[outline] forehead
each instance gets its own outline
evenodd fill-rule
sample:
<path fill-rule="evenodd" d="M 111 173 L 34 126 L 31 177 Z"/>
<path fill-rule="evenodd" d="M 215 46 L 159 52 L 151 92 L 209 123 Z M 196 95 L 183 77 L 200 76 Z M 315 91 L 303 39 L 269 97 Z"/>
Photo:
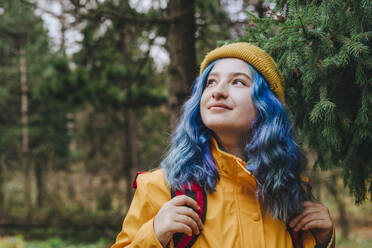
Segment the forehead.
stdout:
<path fill-rule="evenodd" d="M 211 74 L 224 74 L 241 73 L 245 73 L 251 76 L 251 73 L 248 66 L 247 62 L 244 61 L 240 59 L 234 58 L 222 58 L 224 59 L 219 59 L 213 67 L 210 73 Z"/>

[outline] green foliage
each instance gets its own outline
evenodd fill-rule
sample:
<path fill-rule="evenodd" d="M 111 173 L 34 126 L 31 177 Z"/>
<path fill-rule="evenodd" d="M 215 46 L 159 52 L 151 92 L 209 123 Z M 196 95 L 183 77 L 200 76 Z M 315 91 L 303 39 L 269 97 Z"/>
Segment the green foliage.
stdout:
<path fill-rule="evenodd" d="M 81 124 L 81 130 L 77 138 L 79 145 L 83 147 L 86 166 L 89 172 L 96 173 L 103 171 L 110 173 L 117 180 L 122 179 L 129 170 L 123 168 L 132 166 L 126 157 L 131 156 L 128 151 L 128 142 L 129 136 L 127 129 L 130 118 L 135 118 L 136 143 L 139 148 L 137 161 L 139 166 L 146 162 L 150 149 L 143 150 L 139 147 L 147 147 L 150 137 L 155 136 L 157 130 L 152 129 L 150 133 L 143 133 L 144 119 L 148 119 L 143 109 L 149 108 L 156 112 L 155 107 L 164 106 L 168 99 L 164 74 L 156 71 L 154 63 L 147 49 L 155 42 L 153 36 L 158 37 L 162 35 L 165 29 L 150 25 L 144 25 L 128 22 L 120 17 L 153 18 L 159 18 L 164 14 L 162 9 L 152 9 L 147 13 L 140 13 L 130 7 L 127 1 L 105 1 L 90 9 L 87 15 L 81 20 L 84 24 L 82 31 L 84 37 L 81 50 L 72 57 L 77 68 L 75 74 L 79 74 L 79 82 L 85 86 L 75 92 L 86 92 L 84 99 L 86 110 L 89 108 L 89 112 Z M 107 208 L 105 199 L 100 199 L 99 208 L 103 209 Z M 152 123 L 152 127 L 168 125 L 164 123 Z M 134 117 L 129 117 L 128 110 L 134 110 Z M 155 146 L 159 144 L 160 140 L 158 140 Z M 156 156 L 160 156 L 159 152 Z"/>
<path fill-rule="evenodd" d="M 196 41 L 197 61 L 201 62 L 207 52 L 215 48 L 217 40 L 225 40 L 230 39 L 230 32 L 226 31 L 231 29 L 230 19 L 228 15 L 221 7 L 219 1 L 211 0 L 206 0 L 202 1 L 195 1 L 195 19 L 197 26 L 196 37 Z"/>
<path fill-rule="evenodd" d="M 357 203 L 361 202 L 367 197 L 367 193 L 372 195 L 372 156 L 370 155 L 372 144 L 372 57 L 370 53 L 372 33 L 372 1 L 337 0 L 331 1 L 303 1 L 289 0 L 287 1 L 276 1 L 276 8 L 269 14 L 263 18 L 258 18 L 251 14 L 250 19 L 254 26 L 247 29 L 243 40 L 255 43 L 270 53 L 277 62 L 286 79 L 286 104 L 291 113 L 295 125 L 302 137 L 318 155 L 317 165 L 324 169 L 335 167 L 343 167 L 344 181 L 354 195 Z"/>
<path fill-rule="evenodd" d="M 49 44 L 49 39 L 42 20 L 34 14 L 34 9 L 27 1 L 2 1 L 0 6 L 4 12 L 0 15 L 0 31 L 2 35 L 0 39 L 0 54 L 5 55 L 0 57 L 0 79 L 1 83 L 0 90 L 1 97 L 0 106 L 3 111 L 2 120 L 0 124 L 0 146 L 1 156 L 9 165 L 13 164 L 19 168 L 21 157 L 20 149 L 21 139 L 21 103 L 20 66 L 20 49 L 25 49 L 26 71 L 26 82 L 28 89 L 28 122 L 30 155 L 35 158 L 31 163 L 45 165 L 49 161 L 54 160 L 59 167 L 64 168 L 68 157 L 68 146 L 71 139 L 67 129 L 67 113 L 74 110 L 76 103 L 69 92 L 75 90 L 74 85 L 75 81 L 66 61 L 60 55 L 52 53 Z"/>

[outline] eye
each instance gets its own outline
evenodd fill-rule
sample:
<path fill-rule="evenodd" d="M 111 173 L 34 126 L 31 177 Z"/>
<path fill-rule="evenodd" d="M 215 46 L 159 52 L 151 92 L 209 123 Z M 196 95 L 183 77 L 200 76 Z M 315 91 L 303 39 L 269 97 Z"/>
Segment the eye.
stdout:
<path fill-rule="evenodd" d="M 236 79 L 232 82 L 232 86 L 233 85 L 245 86 L 246 84 L 243 80 L 237 79 Z"/>
<path fill-rule="evenodd" d="M 206 87 L 216 85 L 216 81 L 213 79 L 208 79 L 206 83 Z"/>

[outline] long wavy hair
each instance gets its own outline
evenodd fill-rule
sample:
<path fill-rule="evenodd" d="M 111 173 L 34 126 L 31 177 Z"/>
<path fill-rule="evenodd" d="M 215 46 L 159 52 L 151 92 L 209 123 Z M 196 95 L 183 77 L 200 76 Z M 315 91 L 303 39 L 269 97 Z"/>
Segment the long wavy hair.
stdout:
<path fill-rule="evenodd" d="M 250 139 L 244 149 L 244 158 L 247 162 L 247 168 L 253 171 L 257 183 L 256 194 L 265 211 L 271 213 L 274 217 L 286 222 L 304 210 L 300 203 L 309 198 L 300 177 L 306 165 L 306 160 L 301 150 L 296 144 L 293 138 L 291 125 L 287 115 L 281 103 L 269 88 L 267 83 L 261 74 L 254 69 L 251 65 L 247 64 L 252 74 L 252 85 L 251 96 L 257 111 L 256 117 L 250 129 Z M 215 191 L 215 187 L 220 177 L 209 147 L 210 140 L 214 133 L 203 124 L 200 113 L 200 101 L 208 75 L 216 61 L 208 65 L 202 74 L 196 80 L 193 87 L 191 96 L 182 108 L 182 114 L 177 127 L 173 134 L 169 150 L 161 165 L 165 172 L 169 187 L 173 189 L 182 189 L 184 185 L 192 181 L 201 186 L 207 191 Z"/>

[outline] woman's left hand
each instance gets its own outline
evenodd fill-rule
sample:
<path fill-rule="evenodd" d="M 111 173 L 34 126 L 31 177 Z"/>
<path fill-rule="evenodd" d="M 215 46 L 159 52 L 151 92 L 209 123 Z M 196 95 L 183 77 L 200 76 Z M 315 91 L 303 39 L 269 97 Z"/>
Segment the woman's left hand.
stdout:
<path fill-rule="evenodd" d="M 303 213 L 299 215 L 290 221 L 289 226 L 296 232 L 300 230 L 311 230 L 316 239 L 319 244 L 324 244 L 326 241 L 327 243 L 333 229 L 333 222 L 330 215 L 328 208 L 319 203 L 312 202 L 308 201 L 303 202 L 304 209 Z"/>

